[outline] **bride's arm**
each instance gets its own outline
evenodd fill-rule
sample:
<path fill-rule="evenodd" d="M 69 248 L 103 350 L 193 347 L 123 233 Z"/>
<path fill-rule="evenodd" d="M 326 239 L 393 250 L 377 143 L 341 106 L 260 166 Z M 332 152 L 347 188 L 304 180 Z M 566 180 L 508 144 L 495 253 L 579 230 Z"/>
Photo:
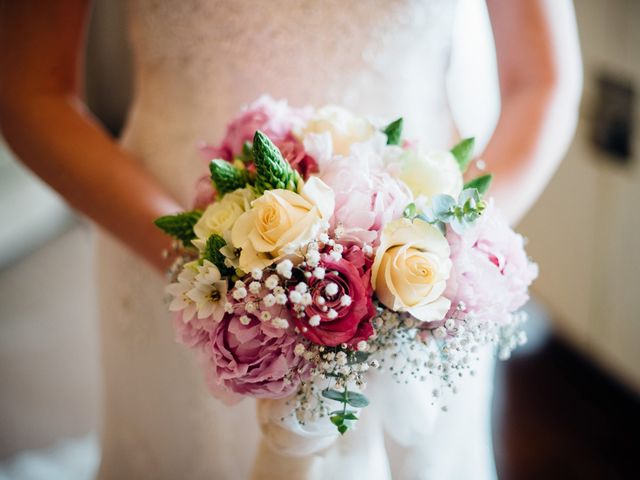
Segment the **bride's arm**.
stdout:
<path fill-rule="evenodd" d="M 492 192 L 501 208 L 514 224 L 521 219 L 542 191 L 563 157 L 575 130 L 582 83 L 582 71 L 576 23 L 571 0 L 486 0 L 494 33 L 499 73 L 502 110 L 496 130 L 483 155 L 490 171 L 495 174 Z"/>
<path fill-rule="evenodd" d="M 81 99 L 82 78 L 80 73 L 90 1 L 86 0 L 57 1 L 39 0 L 20 1 L 0 0 L 0 128 L 11 148 L 24 163 L 56 190 L 74 207 L 108 230 L 159 269 L 166 268 L 159 252 L 168 246 L 167 238 L 151 223 L 158 216 L 179 211 L 180 206 L 130 155 L 117 145 L 89 113 Z"/>

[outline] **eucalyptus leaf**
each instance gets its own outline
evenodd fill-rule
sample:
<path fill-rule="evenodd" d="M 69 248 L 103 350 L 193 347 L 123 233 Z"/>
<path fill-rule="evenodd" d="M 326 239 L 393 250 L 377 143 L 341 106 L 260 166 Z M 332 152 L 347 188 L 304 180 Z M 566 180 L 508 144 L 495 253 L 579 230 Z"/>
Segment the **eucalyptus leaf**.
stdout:
<path fill-rule="evenodd" d="M 365 407 L 369 405 L 369 401 L 367 397 L 360 393 L 356 392 L 348 391 L 347 394 L 346 403 L 352 406 L 357 408 L 361 408 Z"/>
<path fill-rule="evenodd" d="M 456 202 L 454 198 L 448 195 L 444 194 L 439 194 L 432 197 L 431 206 L 434 216 L 439 219 L 441 217 L 449 214 L 456 205 Z"/>
<path fill-rule="evenodd" d="M 413 219 L 416 215 L 417 209 L 416 204 L 412 202 L 406 206 L 403 212 L 403 217 Z"/>
<path fill-rule="evenodd" d="M 466 172 L 471 161 L 473 157 L 473 153 L 475 144 L 475 140 L 472 136 L 471 138 L 466 138 L 461 141 L 451 149 L 451 152 L 455 158 L 458 164 L 459 168 L 462 173 Z"/>
<path fill-rule="evenodd" d="M 344 403 L 345 399 L 345 395 L 344 392 L 337 391 L 332 389 L 324 389 L 321 393 L 323 397 L 343 403 Z"/>

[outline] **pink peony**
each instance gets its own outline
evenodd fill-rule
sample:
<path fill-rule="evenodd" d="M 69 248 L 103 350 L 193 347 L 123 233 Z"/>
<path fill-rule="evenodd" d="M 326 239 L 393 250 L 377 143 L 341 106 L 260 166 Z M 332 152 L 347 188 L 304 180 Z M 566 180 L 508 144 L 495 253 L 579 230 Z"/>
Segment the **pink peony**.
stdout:
<path fill-rule="evenodd" d="M 406 186 L 381 168 L 375 166 L 366 155 L 357 155 L 346 158 L 337 156 L 323 164 L 319 177 L 333 189 L 336 203 L 334 216 L 332 220 L 333 227 L 342 226 L 346 237 L 375 245 L 378 241 L 379 233 L 384 226 L 392 220 L 400 217 L 404 209 L 412 200 L 411 193 Z"/>
<path fill-rule="evenodd" d="M 176 340 L 180 343 L 190 348 L 199 348 L 204 346 L 209 341 L 210 335 L 218 324 L 210 318 L 198 319 L 196 315 L 190 321 L 185 321 L 181 312 L 177 312 L 174 317 L 174 325 L 176 336 Z"/>
<path fill-rule="evenodd" d="M 538 274 L 537 265 L 528 260 L 524 247 L 523 237 L 512 230 L 495 206 L 489 205 L 475 226 L 460 235 L 448 227 L 447 238 L 451 247 L 451 259 L 453 264 L 445 295 L 452 300 L 452 306 L 461 301 L 465 304 L 467 311 L 471 311 L 482 320 L 503 323 L 508 322 L 511 313 L 523 306 L 528 300 L 528 287 Z"/>
<path fill-rule="evenodd" d="M 207 373 L 207 380 L 212 394 L 228 404 L 236 403 L 246 396 L 275 399 L 286 397 L 295 391 L 298 385 L 295 377 L 289 374 L 300 364 L 300 358 L 294 354 L 296 338 L 289 330 L 274 327 L 270 322 L 263 322 L 251 313 L 243 313 L 227 314 L 210 335 L 210 340 L 204 347 L 205 368 Z M 250 322 L 245 326 L 241 321 L 241 315 L 246 315 Z"/>
<path fill-rule="evenodd" d="M 371 323 L 376 311 L 372 301 L 372 288 L 370 282 L 370 266 L 359 246 L 351 246 L 344 250 L 343 257 L 339 261 L 326 254 L 322 256 L 319 266 L 325 269 L 324 279 L 313 276 L 307 280 L 309 291 L 314 302 L 304 309 L 305 317 L 299 318 L 293 313 L 296 324 L 306 338 L 315 343 L 328 346 L 336 346 L 343 343 L 354 345 L 360 341 L 368 339 L 374 332 Z"/>
<path fill-rule="evenodd" d="M 296 109 L 289 106 L 286 101 L 276 101 L 270 97 L 265 95 L 244 108 L 228 125 L 225 137 L 219 146 L 202 145 L 200 149 L 207 162 L 218 157 L 229 161 L 241 154 L 244 143 L 252 140 L 256 131 L 261 129 L 275 144 L 291 137 L 292 130 L 302 127 L 305 121 L 310 115 L 310 109 Z"/>

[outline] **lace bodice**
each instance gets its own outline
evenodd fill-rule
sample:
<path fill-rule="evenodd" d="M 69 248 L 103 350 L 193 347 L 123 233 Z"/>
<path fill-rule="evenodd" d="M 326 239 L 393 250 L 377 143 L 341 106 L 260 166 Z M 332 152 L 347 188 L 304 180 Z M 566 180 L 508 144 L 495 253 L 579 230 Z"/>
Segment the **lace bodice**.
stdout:
<path fill-rule="evenodd" d="M 341 104 L 368 115 L 390 117 L 404 114 L 408 133 L 437 147 L 450 141 L 450 127 L 444 81 L 449 55 L 450 39 L 455 0 L 386 0 L 382 1 L 306 0 L 235 1 L 182 0 L 178 2 L 151 0 L 133 0 L 130 5 L 130 31 L 133 45 L 136 76 L 134 106 L 125 136 L 126 143 L 154 170 L 158 168 L 163 181 L 174 184 L 176 174 L 165 169 L 193 157 L 196 142 L 203 139 L 214 141 L 221 136 L 225 123 L 238 108 L 266 92 L 297 105 L 334 103 Z M 160 143 L 181 144 L 180 159 L 172 155 L 164 169 L 158 165 L 164 155 L 156 155 Z M 176 191 L 182 198 L 191 181 L 183 176 Z"/>

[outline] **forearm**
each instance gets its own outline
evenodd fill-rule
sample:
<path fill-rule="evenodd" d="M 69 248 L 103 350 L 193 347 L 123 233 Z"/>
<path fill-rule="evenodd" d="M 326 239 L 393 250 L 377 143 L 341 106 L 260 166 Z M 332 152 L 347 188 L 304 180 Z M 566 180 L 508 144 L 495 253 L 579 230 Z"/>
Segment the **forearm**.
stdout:
<path fill-rule="evenodd" d="M 165 269 L 167 260 L 162 259 L 161 251 L 169 245 L 169 241 L 152 223 L 157 216 L 177 212 L 181 207 L 164 189 L 85 112 L 82 104 L 73 98 L 54 93 L 30 94 L 23 97 L 4 98 L 0 107 L 2 131 L 8 143 L 20 159 L 39 176 L 61 194 L 71 205 L 110 232 L 160 270 Z"/>
<path fill-rule="evenodd" d="M 501 209 L 513 225 L 522 218 L 542 192 L 558 166 L 572 138 L 577 118 L 577 108 L 560 95 L 557 88 L 541 86 L 537 88 L 525 89 L 503 102 L 502 112 L 494 134 L 482 156 L 494 177 L 494 182 L 490 192 Z"/>
<path fill-rule="evenodd" d="M 487 0 L 494 35 L 500 82 L 502 112 L 495 133 L 483 155 L 489 170 L 496 175 L 491 192 L 512 223 L 517 223 L 539 196 L 563 157 L 572 137 L 577 120 L 582 81 L 581 64 L 575 16 L 571 0 Z"/>

